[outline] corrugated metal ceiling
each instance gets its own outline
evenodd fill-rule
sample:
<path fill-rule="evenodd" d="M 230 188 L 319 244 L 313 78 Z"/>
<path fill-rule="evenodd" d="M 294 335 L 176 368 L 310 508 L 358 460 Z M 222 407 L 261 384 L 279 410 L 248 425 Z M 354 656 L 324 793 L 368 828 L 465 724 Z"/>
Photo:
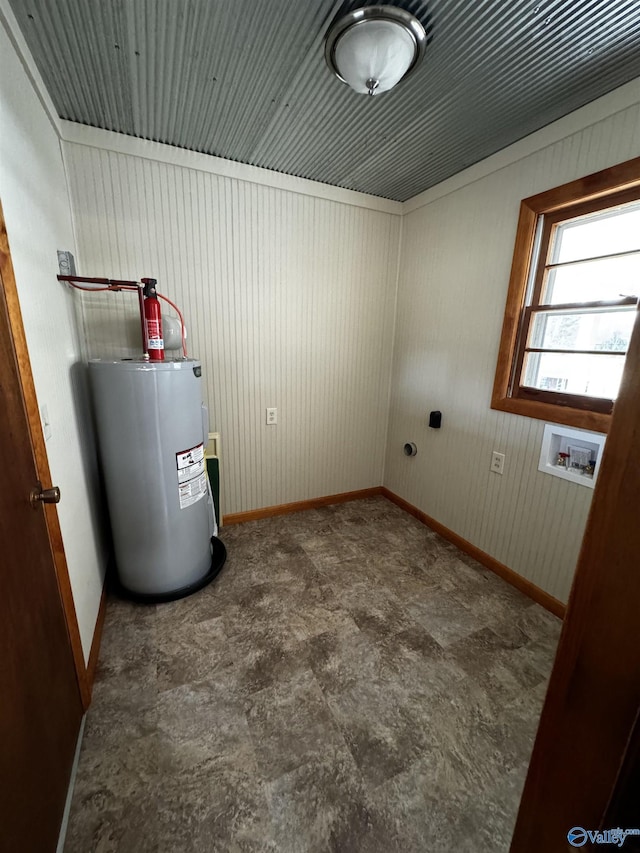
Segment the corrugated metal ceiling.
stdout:
<path fill-rule="evenodd" d="M 11 5 L 60 116 L 75 121 L 401 201 L 411 197 L 550 122 L 640 75 L 640 0 L 526 0 L 438 0 L 395 3 L 416 14 L 428 30 L 430 41 L 423 63 L 411 77 L 390 92 L 374 98 L 357 95 L 331 75 L 323 59 L 324 34 L 336 16 L 365 3 L 324 0 L 56 0 L 11 0 Z"/>

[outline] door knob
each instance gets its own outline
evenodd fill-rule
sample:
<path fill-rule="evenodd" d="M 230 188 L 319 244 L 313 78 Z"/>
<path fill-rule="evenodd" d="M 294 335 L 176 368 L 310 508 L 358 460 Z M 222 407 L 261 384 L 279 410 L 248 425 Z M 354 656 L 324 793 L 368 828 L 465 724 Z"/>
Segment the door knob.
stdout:
<path fill-rule="evenodd" d="M 59 487 L 55 486 L 48 489 L 43 489 L 41 484 L 39 481 L 37 487 L 31 490 L 30 497 L 30 501 L 33 508 L 35 508 L 43 503 L 53 504 L 57 504 L 60 500 L 61 493 Z"/>

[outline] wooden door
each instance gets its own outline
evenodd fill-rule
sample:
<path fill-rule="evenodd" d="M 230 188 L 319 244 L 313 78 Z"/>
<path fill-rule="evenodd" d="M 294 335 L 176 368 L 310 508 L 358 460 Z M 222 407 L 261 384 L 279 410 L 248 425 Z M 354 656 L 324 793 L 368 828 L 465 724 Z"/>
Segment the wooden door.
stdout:
<path fill-rule="evenodd" d="M 38 475 L 5 292 L 6 272 L 10 264 L 1 212 L 2 242 L 0 252 L 0 390 L 0 851 L 27 853 L 48 853 L 56 848 L 83 709 L 79 682 L 43 507 L 31 508 L 30 491 L 37 485 Z"/>
<path fill-rule="evenodd" d="M 616 402 L 555 661 L 528 772 L 511 848 L 514 853 L 566 853 L 587 836 L 578 831 L 578 842 L 571 847 L 567 835 L 574 828 L 591 832 L 620 826 L 618 820 L 634 821 L 627 829 L 640 828 L 639 792 L 632 787 L 640 781 L 637 719 L 640 706 L 640 545 L 640 315 L 639 311 L 628 351 L 620 392 Z M 636 837 L 627 839 L 623 848 L 635 849 Z"/>

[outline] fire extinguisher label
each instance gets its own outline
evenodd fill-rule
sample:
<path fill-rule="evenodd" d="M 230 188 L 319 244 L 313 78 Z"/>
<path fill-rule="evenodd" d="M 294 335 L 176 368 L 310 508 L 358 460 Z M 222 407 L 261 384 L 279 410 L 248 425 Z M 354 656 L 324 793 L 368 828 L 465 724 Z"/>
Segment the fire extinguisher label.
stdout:
<path fill-rule="evenodd" d="M 150 319 L 145 320 L 146 325 L 148 349 L 159 350 L 164 349 L 164 343 L 160 329 L 160 323 L 158 320 Z"/>
<path fill-rule="evenodd" d="M 190 506 L 207 495 L 207 483 L 205 470 L 204 445 L 202 443 L 192 448 L 176 453 L 176 460 L 178 483 L 179 504 L 181 509 Z"/>

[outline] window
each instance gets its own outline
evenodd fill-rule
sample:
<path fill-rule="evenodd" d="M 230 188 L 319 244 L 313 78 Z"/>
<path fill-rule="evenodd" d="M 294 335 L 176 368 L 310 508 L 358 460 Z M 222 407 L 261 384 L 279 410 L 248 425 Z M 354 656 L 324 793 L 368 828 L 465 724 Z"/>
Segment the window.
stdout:
<path fill-rule="evenodd" d="M 626 353 L 636 318 L 640 287 L 640 158 L 522 201 L 492 402 L 493 408 L 606 433 L 623 372 Z"/>

